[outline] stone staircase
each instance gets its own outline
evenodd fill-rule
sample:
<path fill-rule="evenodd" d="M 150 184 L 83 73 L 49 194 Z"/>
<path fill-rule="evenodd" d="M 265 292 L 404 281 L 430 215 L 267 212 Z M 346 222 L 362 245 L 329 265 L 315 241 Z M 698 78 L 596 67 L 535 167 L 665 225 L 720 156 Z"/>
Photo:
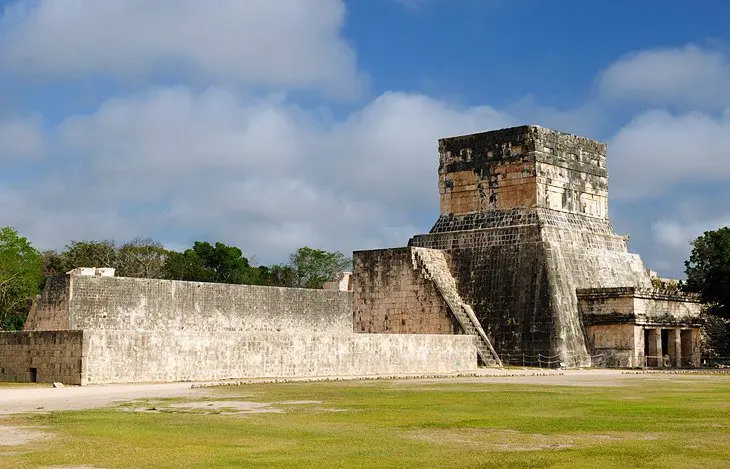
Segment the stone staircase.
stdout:
<path fill-rule="evenodd" d="M 459 295 L 455 280 L 451 273 L 444 253 L 440 250 L 412 247 L 412 259 L 414 269 L 419 270 L 425 278 L 431 280 L 436 288 L 440 293 L 465 334 L 473 336 L 480 361 L 487 366 L 502 366 L 502 362 L 493 347 L 481 325 L 475 315 L 471 306 L 465 303 Z"/>

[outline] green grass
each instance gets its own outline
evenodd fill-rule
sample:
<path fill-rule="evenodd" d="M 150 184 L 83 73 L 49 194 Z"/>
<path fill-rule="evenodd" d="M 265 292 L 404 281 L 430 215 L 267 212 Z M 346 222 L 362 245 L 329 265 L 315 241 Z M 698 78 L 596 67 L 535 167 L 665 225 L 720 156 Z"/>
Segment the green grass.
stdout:
<path fill-rule="evenodd" d="M 391 381 L 272 384 L 213 388 L 214 396 L 202 400 L 270 402 L 285 413 L 227 414 L 228 409 L 208 408 L 184 409 L 170 406 L 179 400 L 138 401 L 109 409 L 6 417 L 0 423 L 43 427 L 55 436 L 46 441 L 15 447 L 0 446 L 0 467 L 25 467 L 79 465 L 99 467 L 440 467 L 583 467 L 730 468 L 730 377 L 698 377 L 674 379 L 647 377 L 620 387 L 579 387 L 435 381 Z M 287 405 L 275 403 L 294 400 L 316 400 L 322 403 Z M 154 412 L 136 411 L 155 408 Z"/>

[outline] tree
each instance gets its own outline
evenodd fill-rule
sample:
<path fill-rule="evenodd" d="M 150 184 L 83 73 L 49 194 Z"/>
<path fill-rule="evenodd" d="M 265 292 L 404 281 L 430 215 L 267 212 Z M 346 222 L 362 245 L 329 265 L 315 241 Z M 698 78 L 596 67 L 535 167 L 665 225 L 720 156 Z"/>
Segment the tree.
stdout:
<path fill-rule="evenodd" d="M 172 253 L 165 265 L 165 278 L 179 280 L 241 284 L 263 284 L 262 271 L 257 268 L 251 267 L 248 260 L 239 248 L 218 242 L 213 245 L 207 242 L 195 241 L 193 248 L 181 253 Z"/>
<path fill-rule="evenodd" d="M 684 289 L 688 291 L 700 293 L 704 302 L 708 304 L 708 312 L 730 320 L 730 227 L 725 227 L 717 230 L 706 232 L 691 243 L 693 247 L 689 260 L 685 262 L 685 272 L 688 279 Z"/>
<path fill-rule="evenodd" d="M 116 275 L 126 277 L 153 278 L 162 278 L 166 262 L 171 252 L 164 248 L 163 245 L 150 239 L 135 239 L 126 243 L 117 249 L 116 258 Z"/>
<path fill-rule="evenodd" d="M 290 255 L 289 266 L 293 272 L 293 276 L 294 284 L 290 286 L 305 288 L 322 288 L 324 283 L 331 280 L 339 273 L 347 269 L 351 266 L 351 260 L 339 251 L 331 252 L 311 248 L 304 246 Z"/>
<path fill-rule="evenodd" d="M 41 255 L 43 263 L 42 271 L 45 278 L 64 274 L 67 270 L 64 270 L 66 266 L 64 254 L 54 250 L 42 251 Z"/>
<path fill-rule="evenodd" d="M 114 241 L 109 240 L 99 241 L 86 241 L 73 241 L 65 247 L 62 253 L 63 261 L 63 273 L 78 267 L 100 267 L 117 268 L 117 250 Z"/>
<path fill-rule="evenodd" d="M 41 256 L 31 245 L 26 238 L 20 237 L 16 231 L 9 227 L 2 227 L 0 231 L 0 329 L 18 330 L 22 327 L 30 307 L 31 302 L 35 295 L 38 294 L 42 278 L 42 266 L 43 262 Z"/>
<path fill-rule="evenodd" d="M 270 267 L 258 267 L 264 271 L 262 276 L 264 280 L 264 285 L 274 286 L 289 287 L 296 286 L 297 282 L 295 271 L 291 266 L 274 264 Z"/>

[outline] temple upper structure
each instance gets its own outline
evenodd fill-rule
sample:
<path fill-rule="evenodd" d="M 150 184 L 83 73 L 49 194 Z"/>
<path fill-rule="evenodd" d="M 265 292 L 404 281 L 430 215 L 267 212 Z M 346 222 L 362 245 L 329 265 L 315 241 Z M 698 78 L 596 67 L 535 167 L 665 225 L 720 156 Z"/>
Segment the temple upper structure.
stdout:
<path fill-rule="evenodd" d="M 471 325 L 485 331 L 486 340 L 503 362 L 524 363 L 526 357 L 544 356 L 549 361 L 567 366 L 587 366 L 601 363 L 616 366 L 644 366 L 647 356 L 663 357 L 670 345 L 656 347 L 655 336 L 675 337 L 675 332 L 644 334 L 644 328 L 673 330 L 690 345 L 674 346 L 674 364 L 678 363 L 676 350 L 685 350 L 685 362 L 698 363 L 700 305 L 696 297 L 669 292 L 652 294 L 652 280 L 639 255 L 628 252 L 626 237 L 616 234 L 608 219 L 608 175 L 606 167 L 607 145 L 594 140 L 531 125 L 439 139 L 439 168 L 440 216 L 428 234 L 413 236 L 406 249 L 426 249 L 436 251 L 444 258 L 460 301 L 471 309 L 475 318 Z M 372 297 L 369 292 L 382 287 L 396 297 L 405 289 L 426 295 L 428 291 L 391 276 L 408 268 L 399 265 L 402 256 L 389 256 L 381 250 L 355 252 L 355 319 L 363 331 L 378 332 L 398 331 L 417 322 L 424 301 L 395 304 L 385 295 Z M 656 305 L 648 314 L 617 313 L 613 324 L 607 323 L 605 314 L 596 323 L 596 298 L 625 295 L 626 291 L 643 292 L 639 297 Z M 459 308 L 444 303 L 455 319 L 453 331 L 475 334 L 457 318 Z M 419 268 L 436 285 L 431 267 Z M 424 253 L 410 256 L 423 263 Z M 578 302 L 578 290 L 583 292 L 583 301 Z M 373 270 L 381 273 L 377 279 L 371 275 Z M 682 309 L 680 317 L 671 312 Z M 399 317 L 400 325 L 390 319 Z"/>

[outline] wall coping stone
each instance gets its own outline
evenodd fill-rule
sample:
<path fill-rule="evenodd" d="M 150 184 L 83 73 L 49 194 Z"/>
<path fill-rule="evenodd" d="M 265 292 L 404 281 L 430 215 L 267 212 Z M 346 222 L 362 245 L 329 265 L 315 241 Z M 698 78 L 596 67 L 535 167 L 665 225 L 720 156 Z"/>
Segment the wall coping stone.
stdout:
<path fill-rule="evenodd" d="M 698 303 L 702 303 L 700 295 L 695 293 L 680 292 L 664 289 L 633 287 L 617 287 L 613 288 L 598 288 L 576 289 L 577 298 L 590 300 L 595 299 L 624 298 L 629 297 L 645 299 L 662 300 L 681 302 Z"/>

